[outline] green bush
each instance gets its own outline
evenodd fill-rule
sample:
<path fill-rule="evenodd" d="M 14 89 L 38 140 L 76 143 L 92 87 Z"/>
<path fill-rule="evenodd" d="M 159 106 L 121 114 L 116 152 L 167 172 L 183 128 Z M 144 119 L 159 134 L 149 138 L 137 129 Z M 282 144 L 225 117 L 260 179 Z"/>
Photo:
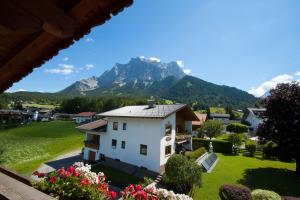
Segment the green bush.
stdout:
<path fill-rule="evenodd" d="M 207 152 L 205 148 L 204 147 L 200 147 L 202 148 L 199 148 L 191 152 L 187 152 L 186 155 L 189 160 L 195 160 Z"/>
<path fill-rule="evenodd" d="M 257 148 L 256 143 L 250 140 L 247 141 L 245 146 L 247 151 L 248 151 L 249 155 L 249 156 L 253 157 L 255 155 L 256 149 Z"/>
<path fill-rule="evenodd" d="M 223 184 L 219 189 L 219 196 L 221 200 L 252 200 L 251 194 L 251 190 L 248 188 L 243 186 L 233 185 Z"/>
<path fill-rule="evenodd" d="M 239 149 L 241 145 L 243 140 L 243 136 L 242 134 L 234 133 L 235 134 L 230 134 L 229 139 L 229 140 L 232 144 L 233 151 L 236 155 L 237 154 Z"/>
<path fill-rule="evenodd" d="M 209 149 L 209 145 L 211 141 L 213 146 L 213 150 L 214 152 L 223 153 L 232 153 L 232 143 L 228 141 L 212 140 L 208 140 L 200 138 L 193 138 L 192 145 L 193 143 L 193 149 L 197 149 L 201 147 L 202 147 L 206 148 L 207 152 Z"/>
<path fill-rule="evenodd" d="M 189 160 L 184 156 L 180 154 L 173 154 L 168 160 L 165 167 L 165 173 L 162 179 L 162 182 L 172 189 L 177 193 L 182 193 L 186 194 L 191 190 L 194 185 L 196 186 L 200 186 L 202 182 L 201 176 L 202 172 L 201 167 L 191 160 Z"/>
<path fill-rule="evenodd" d="M 267 158 L 267 159 L 272 157 L 276 157 L 277 156 L 278 146 L 275 142 L 271 141 L 269 141 L 264 145 L 263 150 L 263 158 Z"/>
<path fill-rule="evenodd" d="M 227 131 L 237 133 L 243 133 L 248 132 L 248 128 L 247 126 L 240 123 L 233 123 L 229 124 L 226 128 Z"/>
<path fill-rule="evenodd" d="M 279 196 L 276 192 L 266 190 L 258 189 L 256 190 L 255 190 L 251 193 L 252 195 L 252 199 L 255 200 L 281 200 L 280 194 Z"/>

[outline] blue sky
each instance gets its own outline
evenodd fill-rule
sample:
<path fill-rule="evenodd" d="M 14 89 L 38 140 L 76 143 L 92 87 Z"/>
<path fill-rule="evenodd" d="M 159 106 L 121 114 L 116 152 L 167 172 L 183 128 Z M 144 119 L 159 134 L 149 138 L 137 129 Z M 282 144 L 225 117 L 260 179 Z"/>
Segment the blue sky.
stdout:
<path fill-rule="evenodd" d="M 143 56 L 148 57 L 157 57 L 163 62 L 175 61 L 179 60 L 183 62 L 185 70 L 190 70 L 192 75 L 214 83 L 232 86 L 251 92 L 257 96 L 280 82 L 286 82 L 300 79 L 300 64 L 300 28 L 299 24 L 300 14 L 300 0 L 253 0 L 249 1 L 243 0 L 190 0 L 186 1 L 180 0 L 135 0 L 134 4 L 101 26 L 94 28 L 91 33 L 67 49 L 60 51 L 59 55 L 55 57 L 13 86 L 9 91 L 16 91 L 21 90 L 32 91 L 55 92 L 60 90 L 77 80 L 95 75 L 98 76 L 106 70 L 111 68 L 116 62 L 127 63 L 131 57 Z"/>

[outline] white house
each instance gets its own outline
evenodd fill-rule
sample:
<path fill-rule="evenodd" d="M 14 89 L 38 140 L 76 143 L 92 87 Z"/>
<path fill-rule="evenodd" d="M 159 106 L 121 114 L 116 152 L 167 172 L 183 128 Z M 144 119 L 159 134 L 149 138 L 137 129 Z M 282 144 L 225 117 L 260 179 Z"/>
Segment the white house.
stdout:
<path fill-rule="evenodd" d="M 195 114 L 188 106 L 183 104 L 165 105 L 158 105 L 151 104 L 140 106 L 128 106 L 99 114 L 98 115 L 104 118 L 78 127 L 77 128 L 86 132 L 85 145 L 83 158 L 90 161 L 95 161 L 99 160 L 103 157 L 107 157 L 115 159 L 137 166 L 146 168 L 149 170 L 160 173 L 164 171 L 164 166 L 171 155 L 175 153 L 176 146 L 183 146 L 187 149 L 192 149 L 192 143 L 191 135 L 192 131 L 192 121 L 198 120 Z"/>
<path fill-rule="evenodd" d="M 255 132 L 257 131 L 258 126 L 262 123 L 265 118 L 265 114 L 266 110 L 265 108 L 247 108 L 246 113 L 245 111 L 244 121 L 248 123 L 250 126 L 250 128 L 249 129 Z"/>
<path fill-rule="evenodd" d="M 95 118 L 97 113 L 95 112 L 83 112 L 79 113 L 75 115 L 74 116 L 75 123 L 79 124 L 84 123 L 90 122 L 94 120 Z"/>

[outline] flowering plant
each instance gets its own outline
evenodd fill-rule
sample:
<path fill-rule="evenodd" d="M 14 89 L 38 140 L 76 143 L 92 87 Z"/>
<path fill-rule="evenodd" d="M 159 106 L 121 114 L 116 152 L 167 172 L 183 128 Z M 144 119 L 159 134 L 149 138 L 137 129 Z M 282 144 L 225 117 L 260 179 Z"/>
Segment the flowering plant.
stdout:
<path fill-rule="evenodd" d="M 91 165 L 85 165 L 81 162 L 77 162 L 65 170 L 64 168 L 59 169 L 46 176 L 45 174 L 37 172 L 32 173 L 35 175 L 42 179 L 42 180 L 34 184 L 34 187 L 41 191 L 46 193 L 54 197 L 65 200 L 73 199 L 77 199 L 81 200 L 86 199 L 96 200 L 100 199 L 112 200 L 116 198 L 116 192 L 109 190 L 105 175 L 101 171 L 97 174 L 91 171 Z"/>
<path fill-rule="evenodd" d="M 172 191 L 169 191 L 165 189 L 157 189 L 154 185 L 143 188 L 141 185 L 130 185 L 124 189 L 121 193 L 122 199 L 125 200 L 193 200 L 192 198 L 186 195 L 182 194 L 176 194 Z"/>

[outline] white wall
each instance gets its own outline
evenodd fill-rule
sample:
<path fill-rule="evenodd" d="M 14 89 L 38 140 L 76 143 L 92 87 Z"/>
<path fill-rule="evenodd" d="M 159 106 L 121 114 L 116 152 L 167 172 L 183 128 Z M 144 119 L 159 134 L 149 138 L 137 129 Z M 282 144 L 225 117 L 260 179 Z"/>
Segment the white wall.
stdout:
<path fill-rule="evenodd" d="M 159 172 L 160 164 L 160 142 L 162 135 L 162 127 L 160 119 L 131 118 L 123 118 L 109 117 L 108 122 L 107 132 L 101 134 L 100 139 L 100 143 L 99 154 L 102 153 L 106 156 L 115 159 L 119 159 L 124 162 L 139 166 L 143 166 L 153 171 Z M 140 155 L 140 144 L 147 145 L 147 155 Z M 117 139 L 117 148 L 113 149 L 111 145 L 113 139 Z M 118 122 L 118 131 L 112 130 L 113 122 Z M 121 149 L 121 141 L 125 141 L 126 145 L 125 149 Z M 123 122 L 127 123 L 127 130 L 122 130 L 123 126 Z"/>
<path fill-rule="evenodd" d="M 175 143 L 176 127 L 176 114 L 172 114 L 172 115 L 161 121 L 160 128 L 161 126 L 161 131 L 160 148 L 160 166 L 165 165 L 170 155 L 168 156 L 165 155 L 165 146 L 172 145 L 172 151 L 171 155 L 175 153 L 175 149 L 176 147 Z M 165 136 L 165 125 L 170 123 L 172 125 L 172 129 L 171 140 L 167 141 L 167 136 Z"/>
<path fill-rule="evenodd" d="M 249 113 L 249 114 L 245 120 L 245 121 L 249 122 L 254 131 L 256 131 L 260 123 L 262 123 L 262 120 L 258 119 L 253 113 Z"/>

